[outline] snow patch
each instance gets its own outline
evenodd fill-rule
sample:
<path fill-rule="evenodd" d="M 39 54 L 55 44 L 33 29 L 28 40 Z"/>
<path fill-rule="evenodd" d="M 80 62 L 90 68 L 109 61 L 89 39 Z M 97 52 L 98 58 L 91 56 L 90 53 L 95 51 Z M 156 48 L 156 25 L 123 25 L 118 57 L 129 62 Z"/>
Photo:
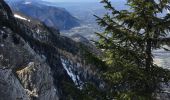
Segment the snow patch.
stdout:
<path fill-rule="evenodd" d="M 81 81 L 79 76 L 75 74 L 76 73 L 72 70 L 73 66 L 69 63 L 69 61 L 62 58 L 60 58 L 63 66 L 67 73 L 75 84 L 77 86 L 80 88 L 81 88 L 83 82 Z"/>
<path fill-rule="evenodd" d="M 0 31 L 3 35 L 5 32 L 1 30 Z"/>
<path fill-rule="evenodd" d="M 40 33 L 40 31 L 41 30 L 37 29 L 37 33 Z"/>
<path fill-rule="evenodd" d="M 166 12 L 170 14 L 170 10 L 166 10 L 168 11 Z"/>
<path fill-rule="evenodd" d="M 25 17 L 20 16 L 22 15 L 14 14 L 14 17 L 19 19 L 29 21 L 30 23 L 30 20 L 25 18 Z"/>
<path fill-rule="evenodd" d="M 17 14 L 14 14 L 14 17 L 24 20 L 28 20 L 27 19 Z"/>
<path fill-rule="evenodd" d="M 30 4 L 32 3 L 30 2 L 28 2 L 28 1 L 23 4 L 27 4 L 25 5 Z"/>
<path fill-rule="evenodd" d="M 4 44 L 1 44 L 0 46 L 3 47 L 4 47 Z"/>

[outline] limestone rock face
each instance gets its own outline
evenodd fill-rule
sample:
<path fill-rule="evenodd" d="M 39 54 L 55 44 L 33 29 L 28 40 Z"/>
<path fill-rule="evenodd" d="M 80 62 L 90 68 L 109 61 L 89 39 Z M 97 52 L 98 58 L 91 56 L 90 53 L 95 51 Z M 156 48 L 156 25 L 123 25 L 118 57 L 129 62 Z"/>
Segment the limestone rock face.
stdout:
<path fill-rule="evenodd" d="M 19 35 L 14 32 L 14 30 L 18 28 L 16 27 L 15 29 L 16 22 L 8 5 L 2 0 L 0 2 L 0 18 L 1 16 L 0 23 L 0 100 L 52 100 L 58 100 L 58 93 L 53 82 L 53 78 L 52 73 L 48 64 L 46 64 L 45 60 L 46 58 L 42 55 L 37 54 L 25 40 Z"/>
<path fill-rule="evenodd" d="M 11 32 L 13 31 L 6 27 L 4 27 L 0 29 L 0 80 L 0 100 L 32 100 L 36 97 L 36 100 L 58 100 L 58 96 L 57 91 L 53 82 L 52 74 L 50 68 L 45 62 L 45 57 L 38 55 L 22 38 Z M 17 38 L 18 40 L 14 40 L 14 38 Z M 18 43 L 13 42 L 18 41 Z"/>
<path fill-rule="evenodd" d="M 28 44 L 24 42 L 24 40 L 17 35 L 16 34 L 12 34 L 12 31 L 8 28 L 4 26 L 1 30 L 0 28 L 0 41 L 1 39 L 0 44 L 0 66 L 2 67 L 14 69 L 18 69 L 19 68 L 23 66 L 21 65 L 27 64 L 30 60 L 34 60 L 39 59 L 36 57 L 38 57 L 35 53 L 29 46 Z M 15 42 L 20 42 L 18 43 Z"/>
<path fill-rule="evenodd" d="M 16 72 L 23 85 L 23 86 L 26 90 L 28 94 L 31 98 L 37 98 L 37 100 L 58 100 L 58 98 L 56 94 L 57 91 L 54 86 L 52 76 L 51 78 L 52 72 L 51 74 L 50 68 L 47 64 L 43 63 L 33 62 L 29 62 L 25 67 L 24 69 L 19 70 Z"/>
<path fill-rule="evenodd" d="M 16 78 L 11 69 L 0 69 L 0 90 L 1 88 L 0 93 L 0 100 L 30 100 L 28 95 L 27 94 L 25 90 L 22 86 L 22 85 L 18 79 Z"/>

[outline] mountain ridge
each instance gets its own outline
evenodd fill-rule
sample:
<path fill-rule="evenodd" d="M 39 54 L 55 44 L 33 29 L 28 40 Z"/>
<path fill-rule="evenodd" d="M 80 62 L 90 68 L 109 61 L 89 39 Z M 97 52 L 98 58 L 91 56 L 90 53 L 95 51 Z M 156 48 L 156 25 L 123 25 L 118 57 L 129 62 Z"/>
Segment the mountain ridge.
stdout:
<path fill-rule="evenodd" d="M 100 84 L 97 78 L 97 72 L 92 64 L 89 64 L 84 57 L 83 54 L 85 52 L 82 48 L 89 48 L 82 44 L 74 41 L 66 37 L 62 36 L 58 33 L 51 32 L 47 26 L 42 23 L 37 21 L 37 23 L 31 24 L 33 21 L 29 19 L 31 21 L 21 19 L 19 18 L 15 18 L 12 12 L 7 4 L 2 0 L 0 3 L 0 12 L 1 16 L 0 23 L 0 74 L 0 99 L 5 100 L 21 99 L 24 100 L 65 100 L 71 95 L 70 91 L 65 87 L 69 84 L 75 87 L 78 87 L 82 85 L 82 82 L 92 81 L 96 81 L 96 84 Z M 39 30 L 37 33 L 37 28 Z"/>
<path fill-rule="evenodd" d="M 80 21 L 76 18 L 71 15 L 66 9 L 58 7 L 50 6 L 45 5 L 40 2 L 36 1 L 31 1 L 27 0 L 29 1 L 22 1 L 12 2 L 8 2 L 14 13 L 15 12 L 19 12 L 25 15 L 39 20 L 46 24 L 47 26 L 52 27 L 56 29 L 64 30 L 68 30 L 72 28 L 80 25 Z"/>

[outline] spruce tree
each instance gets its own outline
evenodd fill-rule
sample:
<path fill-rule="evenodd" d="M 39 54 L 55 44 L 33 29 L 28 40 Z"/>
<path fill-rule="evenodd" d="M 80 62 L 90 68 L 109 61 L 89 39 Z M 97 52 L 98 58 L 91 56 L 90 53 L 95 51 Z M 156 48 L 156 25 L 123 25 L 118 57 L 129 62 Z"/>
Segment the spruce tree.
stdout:
<path fill-rule="evenodd" d="M 156 97 L 156 94 L 163 92 L 161 85 L 169 82 L 170 77 L 169 70 L 161 68 L 163 67 L 158 65 L 154 64 L 152 50 L 162 48 L 163 45 L 170 43 L 170 38 L 166 37 L 169 33 L 170 29 L 170 14 L 165 11 L 170 10 L 170 0 L 127 0 L 127 6 L 129 6 L 129 10 L 116 10 L 112 5 L 110 1 L 106 0 L 103 0 L 100 2 L 105 4 L 105 8 L 109 11 L 101 18 L 97 16 L 97 21 L 100 26 L 104 28 L 104 32 L 100 33 L 96 33 L 99 38 L 99 41 L 95 43 L 99 48 L 103 50 L 104 56 L 102 59 L 107 63 L 107 70 L 102 74 L 108 87 L 107 94 L 106 98 L 110 99 L 137 100 L 150 100 Z"/>

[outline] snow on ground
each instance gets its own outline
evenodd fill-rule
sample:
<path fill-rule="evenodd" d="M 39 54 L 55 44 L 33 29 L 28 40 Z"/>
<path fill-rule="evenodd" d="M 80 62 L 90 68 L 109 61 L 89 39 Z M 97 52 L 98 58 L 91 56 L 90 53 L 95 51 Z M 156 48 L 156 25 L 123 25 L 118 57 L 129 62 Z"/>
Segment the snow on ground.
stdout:
<path fill-rule="evenodd" d="M 80 79 L 81 78 L 77 75 L 75 73 L 72 68 L 74 67 L 69 63 L 69 61 L 62 58 L 61 57 L 61 61 L 63 66 L 67 73 L 75 84 L 76 85 L 80 88 L 81 88 L 82 82 Z"/>
<path fill-rule="evenodd" d="M 19 19 L 29 21 L 30 23 L 30 20 L 25 18 L 25 17 L 20 16 L 22 15 L 14 14 L 14 17 Z"/>

